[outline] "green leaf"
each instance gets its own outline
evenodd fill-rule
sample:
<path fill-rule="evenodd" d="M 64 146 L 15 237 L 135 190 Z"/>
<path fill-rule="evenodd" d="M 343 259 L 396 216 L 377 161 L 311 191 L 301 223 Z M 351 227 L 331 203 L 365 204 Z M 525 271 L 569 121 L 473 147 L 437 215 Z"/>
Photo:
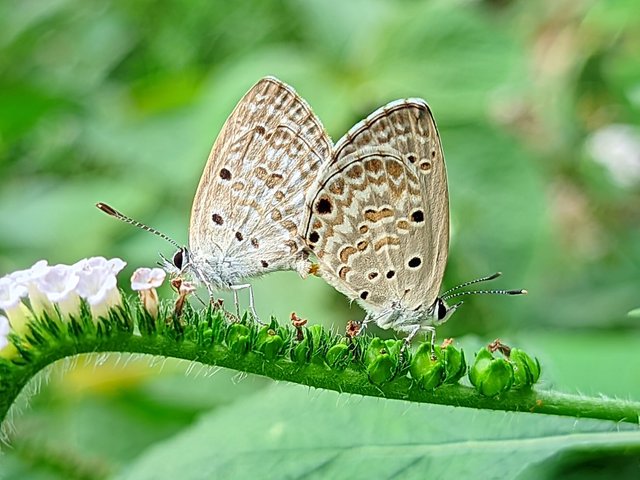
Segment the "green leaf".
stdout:
<path fill-rule="evenodd" d="M 367 398 L 354 400 L 333 392 L 311 392 L 305 387 L 279 385 L 206 416 L 196 426 L 157 446 L 120 473 L 119 480 L 230 478 L 438 478 L 445 475 L 449 478 L 513 478 L 525 472 L 529 474 L 546 471 L 562 459 L 588 448 L 592 459 L 605 454 L 629 455 L 629 448 L 640 450 L 640 434 L 635 427 L 600 421 L 580 420 L 527 414 L 509 414 L 435 406 L 413 406 L 401 401 L 383 401 Z"/>
<path fill-rule="evenodd" d="M 628 312 L 628 316 L 635 318 L 640 318 L 640 308 L 636 308 Z"/>

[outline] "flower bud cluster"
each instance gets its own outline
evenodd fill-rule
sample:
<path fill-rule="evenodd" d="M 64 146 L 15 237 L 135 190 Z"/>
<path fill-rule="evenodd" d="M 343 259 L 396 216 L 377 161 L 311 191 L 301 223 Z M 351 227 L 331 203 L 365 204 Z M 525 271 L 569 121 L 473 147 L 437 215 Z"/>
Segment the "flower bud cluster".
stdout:
<path fill-rule="evenodd" d="M 444 384 L 456 384 L 465 375 L 467 368 L 464 352 L 460 349 L 455 348 L 450 340 L 446 340 L 442 346 L 436 346 L 432 351 L 430 343 L 422 343 L 412 357 L 410 365 L 410 371 L 412 379 L 417 385 L 426 390 L 432 390 Z"/>
<path fill-rule="evenodd" d="M 538 381 L 540 374 L 540 365 L 537 359 L 534 359 L 522 350 L 508 347 L 497 340 L 487 347 L 482 348 L 476 355 L 474 363 L 469 371 L 469 378 L 472 384 L 480 394 L 491 397 L 507 391 L 512 388 L 519 389 L 529 388 Z M 500 352 L 503 357 L 496 357 L 494 352 Z"/>
<path fill-rule="evenodd" d="M 316 324 L 303 329 L 302 332 L 302 339 L 291 348 L 290 356 L 291 360 L 300 365 L 308 363 L 324 364 L 324 353 L 330 348 L 329 339 L 322 325 Z"/>
<path fill-rule="evenodd" d="M 385 340 L 375 337 L 370 343 L 365 353 L 364 361 L 369 379 L 373 384 L 380 385 L 392 380 L 402 369 L 403 363 L 403 348 L 406 343 L 402 340 Z"/>

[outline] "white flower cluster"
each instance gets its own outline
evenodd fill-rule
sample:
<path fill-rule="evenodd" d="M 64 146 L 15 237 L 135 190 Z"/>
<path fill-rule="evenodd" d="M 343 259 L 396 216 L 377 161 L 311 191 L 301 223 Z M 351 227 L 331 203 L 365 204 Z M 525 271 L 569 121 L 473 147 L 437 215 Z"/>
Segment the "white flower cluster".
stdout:
<path fill-rule="evenodd" d="M 103 257 L 85 258 L 72 265 L 60 265 L 49 266 L 45 260 L 38 261 L 30 269 L 17 271 L 0 278 L 0 310 L 4 310 L 4 315 L 0 315 L 0 351 L 9 344 L 7 338 L 10 331 L 20 334 L 26 332 L 26 325 L 30 317 L 40 315 L 44 312 L 54 315 L 58 311 L 63 319 L 71 315 L 79 315 L 81 298 L 86 300 L 94 318 L 106 315 L 109 309 L 121 303 L 121 298 L 117 285 L 116 275 L 125 267 L 126 262 L 118 258 L 108 260 Z"/>

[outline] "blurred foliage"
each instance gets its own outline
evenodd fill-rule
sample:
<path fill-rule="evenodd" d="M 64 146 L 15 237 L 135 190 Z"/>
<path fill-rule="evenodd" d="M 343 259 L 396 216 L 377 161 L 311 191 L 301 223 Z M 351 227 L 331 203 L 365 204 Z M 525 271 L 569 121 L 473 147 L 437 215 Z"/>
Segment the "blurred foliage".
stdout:
<path fill-rule="evenodd" d="M 509 333 L 525 341 L 534 329 L 546 329 L 550 345 L 556 337 L 567 343 L 547 350 L 560 354 L 557 360 L 541 351 L 545 376 L 590 348 L 596 360 L 601 337 L 620 340 L 630 331 L 637 337 L 637 317 L 626 315 L 640 303 L 640 140 L 621 153 L 619 143 L 604 143 L 604 157 L 593 146 L 609 126 L 625 125 L 640 138 L 640 17 L 635 0 L 419 2 L 383 0 L 152 1 L 25 0 L 0 2 L 0 274 L 28 266 L 42 257 L 55 264 L 93 255 L 119 256 L 129 262 L 129 270 L 157 262 L 157 251 L 172 254 L 172 248 L 155 237 L 103 216 L 92 204 L 102 200 L 185 243 L 192 197 L 212 142 L 229 112 L 245 91 L 262 76 L 272 74 L 291 84 L 308 100 L 335 140 L 371 110 L 397 97 L 420 96 L 432 105 L 442 136 L 450 182 L 452 241 L 445 287 L 500 270 L 506 274 L 495 286 L 529 289 L 528 298 L 471 297 L 438 335 L 475 333 L 487 338 Z M 23 420 L 32 426 L 21 430 L 13 453 L 0 460 L 13 466 L 7 478 L 71 478 L 96 478 L 112 473 L 148 446 L 187 427 L 198 413 L 216 406 L 207 403 L 172 414 L 176 399 L 153 396 L 140 378 L 130 393 L 71 399 L 47 389 Z M 287 319 L 290 312 L 342 329 L 346 319 L 360 319 L 363 314 L 316 277 L 302 282 L 294 273 L 281 273 L 256 281 L 258 311 Z M 32 454 L 42 432 L 53 434 L 82 423 L 70 436 L 89 451 L 76 470 Z M 610 373 L 596 368 L 587 377 L 584 366 L 560 384 L 568 389 L 597 384 L 599 373 L 611 393 L 638 398 L 639 393 L 611 385 Z M 124 441 L 128 451 L 122 455 L 101 440 L 84 439 L 83 428 L 101 429 L 100 425 L 119 425 L 118 430 L 103 429 Z M 199 399 L 230 386 L 188 376 L 184 389 Z M 92 470 L 93 452 L 106 463 Z M 129 391 L 128 379 L 115 390 Z M 173 386 L 171 378 L 152 380 Z M 627 348 L 620 355 L 627 360 L 632 352 Z"/>

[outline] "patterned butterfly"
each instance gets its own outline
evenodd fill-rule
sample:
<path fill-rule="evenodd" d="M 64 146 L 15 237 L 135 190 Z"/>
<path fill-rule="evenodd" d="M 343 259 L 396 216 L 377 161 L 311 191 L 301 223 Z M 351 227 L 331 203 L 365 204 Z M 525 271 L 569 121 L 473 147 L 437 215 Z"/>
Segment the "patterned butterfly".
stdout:
<path fill-rule="evenodd" d="M 226 121 L 213 146 L 193 200 L 189 230 L 189 246 L 182 247 L 165 235 L 150 228 L 145 228 L 168 240 L 178 248 L 171 262 L 165 260 L 165 267 L 177 275 L 189 274 L 206 286 L 212 296 L 215 289 L 232 289 L 238 308 L 237 290 L 249 289 L 250 309 L 257 319 L 251 286 L 244 279 L 280 270 L 294 270 L 304 277 L 310 270 L 309 251 L 300 234 L 306 194 L 322 164 L 331 156 L 331 142 L 322 125 L 309 106 L 290 86 L 273 77 L 264 77 L 245 94 Z M 102 210 L 127 222 L 141 225 L 104 204 L 97 204 Z"/>
<path fill-rule="evenodd" d="M 449 204 L 446 172 L 441 142 L 431 110 L 422 98 L 392 101 L 355 125 L 334 147 L 331 160 L 325 164 L 307 199 L 307 213 L 303 223 L 305 240 L 318 259 L 320 276 L 349 298 L 358 302 L 367 312 L 363 327 L 372 320 L 383 329 L 391 328 L 408 333 L 408 342 L 421 330 L 434 334 L 434 326 L 444 323 L 462 302 L 449 307 L 447 300 L 463 294 L 478 293 L 523 294 L 524 290 L 497 290 L 453 293 L 462 287 L 496 278 L 498 274 L 468 282 L 438 296 L 447 260 L 449 243 Z"/>

